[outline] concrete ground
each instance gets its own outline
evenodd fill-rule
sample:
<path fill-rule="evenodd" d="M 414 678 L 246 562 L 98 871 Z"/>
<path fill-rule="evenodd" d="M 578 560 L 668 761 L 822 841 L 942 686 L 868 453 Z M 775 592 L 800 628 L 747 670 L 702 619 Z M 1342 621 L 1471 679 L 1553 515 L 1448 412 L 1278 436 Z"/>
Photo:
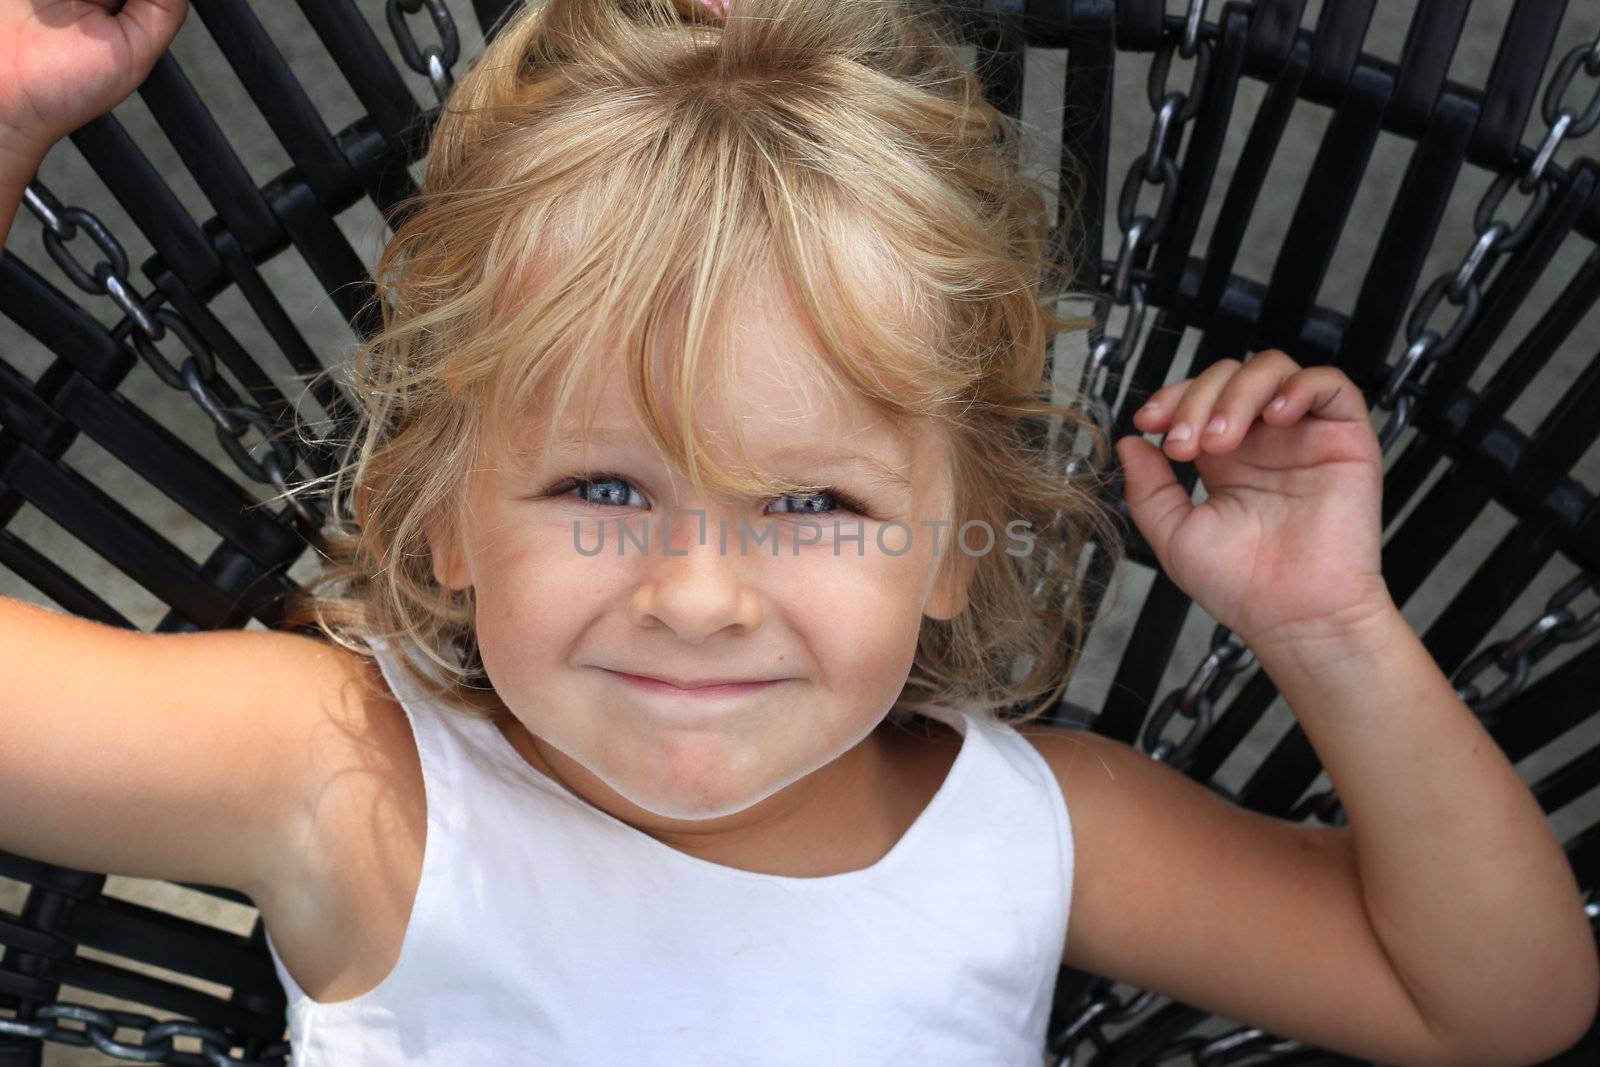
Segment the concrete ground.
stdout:
<path fill-rule="evenodd" d="M 178 58 L 234 138 L 235 150 L 263 182 L 289 163 L 196 17 L 190 19 L 173 46 Z M 1260 203 L 1238 271 L 1260 281 L 1269 275 L 1329 112 L 1303 103 Z M 1340 252 L 1320 294 L 1323 304 L 1349 309 L 1408 158 L 1409 143 L 1387 134 L 1380 139 Z M 256 4 L 257 13 L 335 130 L 357 117 L 359 106 L 295 4 Z M 84 437 L 67 454 L 66 460 L 199 560 L 216 538 Z M 87 581 L 128 617 L 148 629 L 165 608 L 29 507 L 8 528 Z M 354 346 L 351 331 L 292 250 L 263 267 L 265 277 L 299 318 L 314 347 L 335 363 L 348 361 Z M 1103 698 L 1151 575 L 1128 567 L 1118 605 L 1094 631 L 1068 698 L 1094 708 Z M 151 250 L 71 145 L 64 142 L 46 159 L 40 176 L 64 203 L 88 206 L 119 236 L 137 265 Z M 1511 522 L 1506 513 L 1492 506 L 1404 609 L 1409 621 L 1425 629 Z M 1060 91 L 1064 53 L 1042 50 L 1029 57 L 1024 122 L 1035 136 L 1029 165 L 1049 170 L 1059 151 Z M 248 933 L 254 909 L 221 904 L 173 884 L 112 876 L 107 894 Z M 122 387 L 128 399 L 156 411 L 227 471 L 232 469 L 202 414 L 140 366 Z M 1146 142 L 1151 116 L 1145 100 L 1143 55 L 1120 61 L 1112 175 L 1116 183 Z M 1542 382 L 1512 410 L 1512 419 L 1530 431 L 1596 352 L 1600 326 L 1592 313 L 1564 347 Z M 1479 0 L 1449 74 L 1454 81 L 1482 86 L 1512 0 Z M 1452 269 L 1473 243 L 1472 211 L 1490 176 L 1469 167 L 1450 206 L 1423 280 Z M 140 100 L 134 96 L 115 112 L 199 219 L 212 214 Z M 1493 358 L 1471 383 L 1480 386 L 1591 251 L 1586 242 L 1571 240 Z M 1531 586 L 1490 637 L 1503 640 L 1539 616 L 1546 598 L 1575 572 L 1559 559 Z M 1281 699 L 1220 775 L 1233 789 L 1293 720 Z M 1364 48 L 1387 59 L 1398 57 L 1415 4 L 1398 0 L 1378 7 Z M 1600 722 L 1572 730 L 1519 767 L 1530 782 L 1599 740 Z M 1182 685 L 1207 650 L 1213 623 L 1195 611 L 1160 691 Z M 66 291 L 75 292 L 42 250 L 39 224 L 24 209 L 6 246 Z M 274 373 L 287 374 L 287 365 L 272 365 L 275 348 L 231 292 L 215 305 L 249 350 L 264 356 Z M 35 377 L 48 363 L 48 354 L 7 320 L 0 319 L 0 353 L 21 372 Z M 383 235 L 377 214 L 364 202 L 341 217 L 339 223 L 369 265 L 376 261 Z M 1218 188 L 1222 189 L 1265 87 L 1252 82 L 1243 85 Z M 1600 22 L 1589 4 L 1572 4 L 1562 24 L 1556 55 L 1595 36 Z M 1551 819 L 1563 840 L 1595 819 L 1597 801 L 1593 791 Z M 460 70 L 482 47 L 468 0 L 447 0 L 463 36 Z M 44 1062 L 59 1067 L 116 1062 L 97 1052 L 50 1044 Z M 1060 380 L 1074 385 L 1085 352 L 1081 335 L 1060 341 Z M 381 0 L 358 0 L 357 5 L 395 55 Z M 8 572 L 0 571 L 0 594 L 39 601 L 39 594 Z M 62 999 L 101 1007 L 138 1008 L 81 990 L 66 989 Z M 0 878 L 0 911 L 20 910 L 24 887 Z M 1592 449 L 1576 472 L 1585 485 L 1600 485 L 1600 456 Z M 111 301 L 83 299 L 84 307 L 109 327 L 117 317 Z M 1558 162 L 1594 151 L 1595 136 L 1562 148 Z M 1546 132 L 1536 107 L 1523 143 L 1536 144 Z M 432 99 L 425 78 L 410 76 L 418 100 Z M 1568 659 L 1569 650 L 1541 663 L 1536 678 Z M 1313 27 L 1321 3 L 1311 0 L 1303 24 Z M 309 559 L 292 573 L 299 580 L 312 573 Z M 83 956 L 114 962 L 109 955 L 84 948 Z M 129 962 L 128 966 L 178 980 L 177 976 Z M 1188 360 L 1180 356 L 1172 380 L 1182 376 Z M 1203 244 L 1215 206 L 1200 235 Z"/>

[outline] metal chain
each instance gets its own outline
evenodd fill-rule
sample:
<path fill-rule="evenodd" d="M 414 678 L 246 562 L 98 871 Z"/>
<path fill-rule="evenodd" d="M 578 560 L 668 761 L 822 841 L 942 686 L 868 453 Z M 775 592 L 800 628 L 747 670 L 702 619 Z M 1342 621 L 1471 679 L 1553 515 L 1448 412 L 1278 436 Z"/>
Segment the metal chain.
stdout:
<path fill-rule="evenodd" d="M 1206 0 L 1190 0 L 1183 38 L 1168 38 L 1156 51 L 1148 76 L 1147 93 L 1154 117 L 1144 150 L 1131 164 L 1123 182 L 1117 204 L 1117 220 L 1122 236 L 1109 293 L 1098 302 L 1090 337 L 1091 351 L 1079 381 L 1079 393 L 1100 432 L 1109 440 L 1112 432 L 1112 410 L 1122 371 L 1142 339 L 1148 305 L 1146 284 L 1135 276 L 1168 226 L 1178 193 L 1177 149 L 1185 125 L 1199 113 L 1210 71 L 1213 43 L 1199 35 Z M 1174 53 L 1195 63 L 1188 91 L 1168 87 L 1168 79 Z M 1159 187 L 1159 198 L 1152 212 L 1140 212 L 1138 202 L 1141 192 L 1149 186 Z M 1126 309 L 1118 332 L 1107 331 L 1112 306 Z M 1068 477 L 1076 473 L 1087 457 L 1076 454 L 1067 468 Z"/>
<path fill-rule="evenodd" d="M 1102 1031 L 1111 1023 L 1134 1023 L 1154 1013 L 1168 1001 L 1150 992 L 1135 990 L 1125 997 L 1115 994 L 1111 979 L 1098 978 L 1087 996 L 1085 1005 L 1065 1027 L 1047 1041 L 1047 1056 L 1052 1056 L 1051 1067 L 1073 1067 L 1073 1049 L 1084 1040 L 1090 1041 L 1098 1054 L 1105 1054 L 1113 1042 Z M 1162 1064 L 1182 1056 L 1189 1056 L 1197 1067 L 1220 1067 L 1263 1054 L 1270 1056 L 1266 1063 L 1276 1062 L 1285 1055 L 1284 1063 L 1299 1062 L 1294 1054 L 1308 1052 L 1312 1047 L 1298 1040 L 1279 1038 L 1257 1028 L 1242 1026 L 1213 1037 L 1193 1035 L 1175 1039 L 1140 1061 L 1145 1064 Z"/>
<path fill-rule="evenodd" d="M 1150 756 L 1179 770 L 1186 769 L 1199 745 L 1212 726 L 1215 702 L 1236 676 L 1255 664 L 1254 656 L 1242 641 L 1225 626 L 1218 625 L 1213 634 L 1210 652 L 1192 674 L 1186 685 L 1167 694 L 1147 721 L 1140 739 L 1141 745 Z M 1176 744 L 1159 736 L 1175 714 L 1179 714 L 1193 723 L 1181 741 Z"/>
<path fill-rule="evenodd" d="M 107 1056 L 140 1062 L 221 1067 L 282 1067 L 289 1052 L 289 1042 L 279 1042 L 266 1047 L 259 1060 L 229 1056 L 229 1050 L 236 1044 L 221 1029 L 185 1021 L 160 1021 L 149 1015 L 55 1002 L 39 1008 L 34 1018 L 42 1022 L 0 1018 L 0 1036 L 50 1040 L 80 1047 L 92 1045 Z M 173 1039 L 178 1036 L 199 1038 L 203 1050 L 199 1053 L 176 1051 Z M 145 1030 L 145 1037 L 136 1043 L 116 1041 L 115 1034 L 119 1028 Z M 57 1025 L 57 1019 L 71 1019 L 83 1024 L 82 1030 Z"/>
<path fill-rule="evenodd" d="M 294 443 L 277 434 L 277 423 L 257 405 L 244 401 L 223 378 L 219 378 L 213 352 L 189 322 L 174 308 L 161 306 L 163 295 L 142 296 L 129 280 L 130 266 L 124 247 L 97 216 L 81 207 L 65 207 L 36 176 L 24 189 L 23 202 L 44 227 L 43 242 L 48 253 L 77 288 L 92 295 L 108 296 L 123 311 L 134 350 L 169 388 L 188 393 L 214 424 L 218 440 L 241 471 L 253 481 L 274 486 L 280 493 L 289 494 L 288 475 L 297 469 L 301 458 Z M 82 230 L 104 257 L 91 268 L 85 268 L 67 245 Z M 155 346 L 171 332 L 188 352 L 180 366 L 173 366 Z M 240 439 L 252 426 L 263 434 L 270 451 L 260 460 L 253 458 Z M 321 527 L 322 516 L 296 496 L 287 497 L 299 520 L 313 528 Z M 123 328 L 120 323 L 112 332 L 114 339 Z"/>
<path fill-rule="evenodd" d="M 1450 354 L 1476 323 L 1481 305 L 1483 275 L 1491 270 L 1497 257 L 1519 248 L 1542 219 L 1555 185 L 1545 169 L 1564 139 L 1584 136 L 1600 124 L 1600 80 L 1584 112 L 1576 114 L 1565 102 L 1579 68 L 1593 78 L 1600 79 L 1600 36 L 1591 43 L 1577 45 L 1564 56 L 1551 78 L 1543 98 L 1542 117 L 1549 128 L 1539 148 L 1520 177 L 1509 172 L 1497 176 L 1475 209 L 1473 225 L 1477 238 L 1456 269 L 1438 276 L 1421 294 L 1405 324 L 1406 351 L 1390 373 L 1374 404 L 1390 415 L 1379 435 L 1383 453 L 1388 454 L 1409 422 L 1414 400 L 1423 391 L 1418 383 L 1427 366 Z M 1498 217 L 1500 208 L 1513 183 L 1530 200 L 1514 223 Z M 1443 300 L 1459 309 L 1450 325 L 1438 328 L 1431 323 Z"/>
<path fill-rule="evenodd" d="M 1495 712 L 1525 688 L 1531 663 L 1547 656 L 1557 646 L 1585 639 L 1600 629 L 1600 605 L 1579 619 L 1566 606 L 1587 589 L 1600 595 L 1600 576 L 1584 572 L 1576 576 L 1548 599 L 1544 613 L 1511 638 L 1487 646 L 1455 672 L 1452 682 L 1460 698 L 1480 716 Z M 1478 676 L 1493 665 L 1508 675 L 1502 682 L 1485 695 L 1475 684 Z"/>
<path fill-rule="evenodd" d="M 243 401 L 217 372 L 213 353 L 193 327 L 176 309 L 162 305 L 162 296 L 142 297 L 129 281 L 130 266 L 124 248 L 100 219 L 86 209 L 63 206 L 37 177 L 25 189 L 23 201 L 44 226 L 45 249 L 77 287 L 93 295 L 110 296 L 132 326 L 128 332 L 136 352 L 168 387 L 187 392 L 215 424 L 220 443 L 247 476 L 289 494 L 287 474 L 297 469 L 300 455 L 293 443 L 271 435 L 276 428 L 273 420 L 257 406 Z M 0 1037 L 33 1038 L 77 1046 L 92 1045 L 108 1056 L 137 1062 L 219 1067 L 282 1067 L 291 1052 L 288 1041 L 265 1046 L 259 1059 L 233 1058 L 228 1051 L 236 1045 L 222 1029 L 186 1021 L 159 1022 L 151 1016 L 63 1002 L 42 1005 L 30 1020 L 0 1018 Z M 459 58 L 459 33 L 444 0 L 386 0 L 386 15 L 403 61 L 416 72 L 426 75 L 441 103 L 454 85 L 451 69 Z M 426 8 L 441 42 L 420 49 L 405 17 Z M 67 247 L 81 228 L 106 258 L 86 269 Z M 269 453 L 257 462 L 239 440 L 252 426 L 268 438 Z M 189 353 L 176 367 L 154 346 L 171 332 Z M 314 529 L 322 526 L 323 516 L 293 495 L 288 499 L 298 517 Z M 173 1037 L 199 1038 L 201 1053 L 174 1050 Z M 133 1043 L 114 1040 L 118 1028 L 145 1030 L 144 1039 Z M 60 1025 L 56 1020 L 74 1020 L 84 1025 L 82 1030 Z"/>
<path fill-rule="evenodd" d="M 386 0 L 385 15 L 403 61 L 412 70 L 428 77 L 438 101 L 442 104 L 453 87 L 452 67 L 459 58 L 459 33 L 444 0 Z M 425 6 L 441 43 L 420 48 L 405 16 L 419 13 Z"/>
<path fill-rule="evenodd" d="M 1093 985 L 1084 1005 L 1070 1023 L 1047 1040 L 1047 1054 L 1058 1057 L 1052 1067 L 1070 1067 L 1072 1060 L 1071 1049 L 1084 1040 L 1092 1041 L 1098 1053 L 1104 1053 L 1111 1043 L 1101 1029 L 1109 1024 L 1133 1019 L 1159 999 L 1156 993 L 1137 990 L 1125 999 L 1113 993 L 1113 981 L 1099 976 Z"/>

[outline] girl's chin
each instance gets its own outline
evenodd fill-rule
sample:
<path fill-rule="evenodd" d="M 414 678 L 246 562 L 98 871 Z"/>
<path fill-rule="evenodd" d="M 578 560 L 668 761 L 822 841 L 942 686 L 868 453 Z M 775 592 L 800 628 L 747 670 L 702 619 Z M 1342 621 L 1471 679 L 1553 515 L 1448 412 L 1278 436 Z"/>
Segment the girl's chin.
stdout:
<path fill-rule="evenodd" d="M 628 782 L 607 783 L 613 791 L 639 809 L 655 818 L 686 823 L 704 823 L 736 816 L 746 812 L 772 797 L 792 783 L 786 780 L 774 780 L 759 788 L 730 789 L 725 786 L 712 794 L 691 788 L 639 788 Z"/>

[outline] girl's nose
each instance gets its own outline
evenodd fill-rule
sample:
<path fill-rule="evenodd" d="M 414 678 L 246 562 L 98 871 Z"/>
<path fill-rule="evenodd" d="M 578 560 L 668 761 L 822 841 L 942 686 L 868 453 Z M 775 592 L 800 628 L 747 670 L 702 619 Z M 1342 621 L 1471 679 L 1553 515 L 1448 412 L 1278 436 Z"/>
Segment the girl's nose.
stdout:
<path fill-rule="evenodd" d="M 755 630 L 763 620 L 759 592 L 747 582 L 738 554 L 738 540 L 732 536 L 724 549 L 715 518 L 707 518 L 701 543 L 702 524 L 694 514 L 682 514 L 672 517 L 668 540 L 662 541 L 654 529 L 641 579 L 630 600 L 630 614 L 639 625 L 657 623 L 668 627 L 683 640 L 696 645 L 732 626 L 745 633 Z"/>

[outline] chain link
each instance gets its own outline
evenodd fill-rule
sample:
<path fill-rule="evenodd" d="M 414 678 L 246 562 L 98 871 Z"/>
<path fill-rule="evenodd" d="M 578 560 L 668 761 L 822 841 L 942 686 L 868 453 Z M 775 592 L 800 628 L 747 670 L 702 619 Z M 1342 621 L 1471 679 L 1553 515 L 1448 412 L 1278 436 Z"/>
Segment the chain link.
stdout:
<path fill-rule="evenodd" d="M 1180 48 L 1181 55 L 1186 59 L 1193 58 L 1199 45 L 1201 28 L 1207 0 L 1190 0 L 1185 22 L 1184 34 Z"/>
<path fill-rule="evenodd" d="M 1576 642 L 1587 638 L 1600 628 L 1600 605 L 1579 618 L 1566 606 L 1586 589 L 1600 594 L 1600 575 L 1581 573 L 1550 597 L 1541 616 L 1528 624 L 1512 638 L 1489 645 L 1458 669 L 1452 680 L 1459 697 L 1481 716 L 1497 711 L 1525 687 L 1532 662 L 1543 658 L 1558 645 Z M 1476 680 L 1492 665 L 1508 676 L 1486 694 L 1477 687 Z"/>
<path fill-rule="evenodd" d="M 1150 756 L 1180 770 L 1187 767 L 1200 743 L 1212 727 L 1214 704 L 1235 676 L 1251 667 L 1255 662 L 1253 654 L 1239 638 L 1224 626 L 1219 625 L 1213 633 L 1210 652 L 1193 673 L 1184 687 L 1169 692 L 1148 719 L 1140 739 L 1142 746 Z M 1181 741 L 1176 744 L 1160 737 L 1175 713 L 1191 720 L 1193 724 Z"/>
<path fill-rule="evenodd" d="M 1554 182 L 1545 171 L 1559 146 L 1566 138 L 1581 137 L 1600 124 L 1600 81 L 1587 107 L 1579 114 L 1564 104 L 1580 67 L 1590 77 L 1600 79 L 1600 39 L 1573 47 L 1564 57 L 1551 77 L 1543 99 L 1542 115 L 1549 129 L 1523 173 L 1505 172 L 1496 176 L 1474 211 L 1475 242 L 1456 268 L 1437 277 L 1422 293 L 1407 320 L 1405 330 L 1406 352 L 1389 374 L 1374 403 L 1377 408 L 1390 414 L 1378 436 L 1384 455 L 1390 451 L 1409 422 L 1415 399 L 1422 391 L 1419 381 L 1427 366 L 1450 354 L 1476 323 L 1482 303 L 1482 281 L 1499 255 L 1517 250 L 1543 219 L 1554 190 Z M 1514 222 L 1500 218 L 1499 211 L 1513 183 L 1523 195 L 1531 198 Z M 1441 329 L 1432 322 L 1443 301 L 1457 308 L 1454 320 Z"/>
<path fill-rule="evenodd" d="M 442 104 L 453 87 L 451 69 L 459 58 L 459 35 L 453 18 L 443 0 L 386 0 L 385 15 L 403 61 L 412 70 L 428 77 L 438 101 Z M 421 12 L 425 7 L 440 41 L 438 45 L 419 46 L 406 17 Z"/>

